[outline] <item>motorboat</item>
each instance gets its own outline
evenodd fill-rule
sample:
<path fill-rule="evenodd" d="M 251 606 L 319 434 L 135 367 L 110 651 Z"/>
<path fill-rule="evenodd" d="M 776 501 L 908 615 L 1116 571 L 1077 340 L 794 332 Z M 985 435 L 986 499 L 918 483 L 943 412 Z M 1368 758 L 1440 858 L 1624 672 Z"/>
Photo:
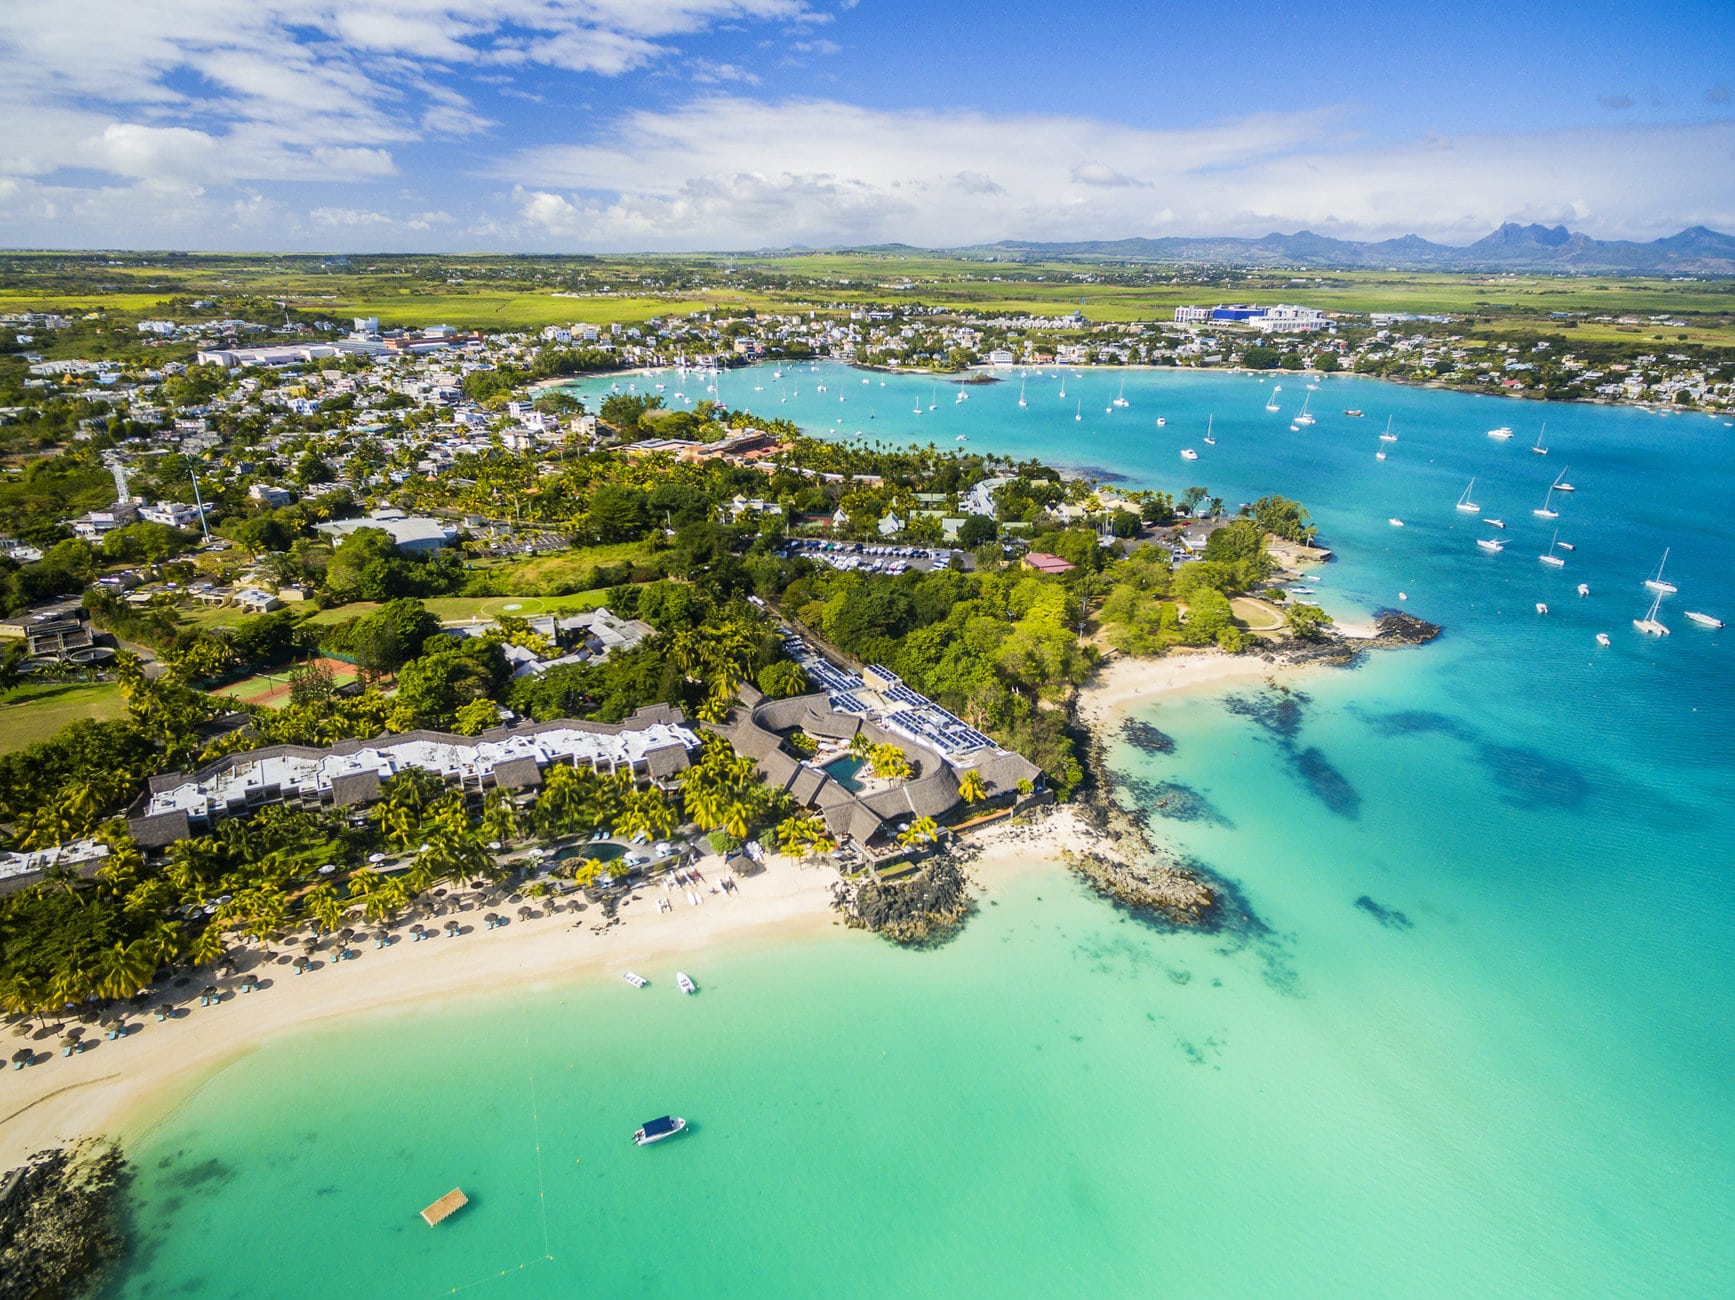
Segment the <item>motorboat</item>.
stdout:
<path fill-rule="evenodd" d="M 1577 594 L 1581 597 L 1588 597 L 1590 593 L 1590 589 L 1587 583 L 1580 583 L 1577 587 Z"/>
<path fill-rule="evenodd" d="M 1606 647 L 1611 644 L 1610 639 L 1606 633 L 1597 633 L 1595 639 L 1600 646 Z"/>
<path fill-rule="evenodd" d="M 1536 613 L 1540 615 L 1546 615 L 1549 611 L 1547 604 L 1542 602 L 1536 602 L 1535 607 Z"/>
<path fill-rule="evenodd" d="M 644 1123 L 633 1135 L 634 1142 L 640 1146 L 648 1145 L 679 1134 L 686 1129 L 687 1122 L 682 1117 L 664 1116 Z"/>
<path fill-rule="evenodd" d="M 628 971 L 623 976 L 624 980 L 634 987 L 642 989 L 648 985 L 649 981 L 645 978 L 633 972 Z"/>
<path fill-rule="evenodd" d="M 1488 431 L 1487 437 L 1498 440 L 1509 440 L 1514 436 L 1512 428 L 1505 426 L 1501 426 Z"/>
<path fill-rule="evenodd" d="M 1354 418 L 1361 418 L 1363 415 L 1363 411 L 1359 409 L 1352 408 L 1344 410 L 1343 415 Z"/>
<path fill-rule="evenodd" d="M 1482 522 L 1487 525 L 1499 529 L 1504 529 L 1506 526 L 1503 520 L 1496 518 L 1490 518 L 1484 517 Z"/>
<path fill-rule="evenodd" d="M 1166 427 L 1166 417 L 1158 417 L 1156 421 L 1157 427 Z"/>
<path fill-rule="evenodd" d="M 1687 611 L 1685 617 L 1700 626 L 1713 629 L 1722 629 L 1725 625 L 1724 621 L 1713 616 L 1701 612 Z"/>
<path fill-rule="evenodd" d="M 1180 450 L 1180 455 L 1182 459 L 1190 461 L 1195 461 L 1199 458 L 1197 452 L 1190 448 Z"/>
<path fill-rule="evenodd" d="M 1388 518 L 1388 524 L 1391 526 L 1401 528 L 1405 526 L 1404 521 L 1395 517 Z"/>
<path fill-rule="evenodd" d="M 1497 539 L 1478 539 L 1476 545 L 1482 549 L 1491 553 L 1498 553 L 1504 550 L 1505 543 Z"/>
<path fill-rule="evenodd" d="M 697 987 L 694 981 L 684 972 L 676 971 L 676 983 L 681 992 L 688 995 L 696 993 Z"/>

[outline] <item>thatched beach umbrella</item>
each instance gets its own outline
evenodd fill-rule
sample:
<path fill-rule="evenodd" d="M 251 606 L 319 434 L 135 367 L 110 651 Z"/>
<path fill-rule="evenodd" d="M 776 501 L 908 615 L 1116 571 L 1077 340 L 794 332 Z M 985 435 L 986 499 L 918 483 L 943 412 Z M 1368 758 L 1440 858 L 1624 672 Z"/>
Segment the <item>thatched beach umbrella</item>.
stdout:
<path fill-rule="evenodd" d="M 310 967 L 311 963 L 307 956 L 297 956 L 292 963 L 292 969 L 295 975 L 299 976 L 305 972 Z"/>
<path fill-rule="evenodd" d="M 214 985 L 208 985 L 201 991 L 201 1005 L 213 1005 L 220 1001 L 220 994 L 218 988 Z"/>
<path fill-rule="evenodd" d="M 427 930 L 425 926 L 421 923 L 417 923 L 411 927 L 412 941 L 418 942 L 426 936 Z"/>
<path fill-rule="evenodd" d="M 527 906 L 520 906 L 517 911 L 517 916 L 520 921 L 526 921 L 533 915 L 533 911 L 531 907 Z"/>
<path fill-rule="evenodd" d="M 27 1047 L 13 1052 L 12 1059 L 14 1069 L 21 1069 L 34 1063 L 35 1057 L 35 1052 Z"/>
<path fill-rule="evenodd" d="M 376 948 L 383 949 L 388 946 L 390 939 L 389 932 L 383 929 L 377 930 L 373 933 L 373 938 L 375 942 Z"/>
<path fill-rule="evenodd" d="M 461 932 L 461 926 L 455 919 L 446 921 L 444 929 L 447 937 L 457 937 Z"/>
<path fill-rule="evenodd" d="M 155 1017 L 159 1022 L 164 1021 L 173 1013 L 173 1008 L 171 1004 L 166 1003 L 159 1003 L 155 1009 Z"/>

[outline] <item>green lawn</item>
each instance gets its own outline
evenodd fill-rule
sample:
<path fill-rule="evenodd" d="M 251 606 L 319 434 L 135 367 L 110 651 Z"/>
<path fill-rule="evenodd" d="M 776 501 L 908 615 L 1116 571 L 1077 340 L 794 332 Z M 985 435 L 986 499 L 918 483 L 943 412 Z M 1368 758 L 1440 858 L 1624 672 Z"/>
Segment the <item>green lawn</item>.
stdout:
<path fill-rule="evenodd" d="M 52 736 L 70 722 L 83 718 L 107 720 L 124 716 L 126 707 L 116 684 L 45 683 L 26 685 L 11 693 L 0 706 L 0 753 L 14 751 Z"/>
<path fill-rule="evenodd" d="M 606 603 L 607 589 L 597 589 L 564 596 L 496 596 L 478 597 L 462 596 L 425 598 L 422 603 L 444 622 L 452 623 L 475 619 L 488 619 L 504 614 L 526 617 L 542 614 L 583 612 L 597 608 Z M 380 606 L 373 602 L 355 602 L 338 608 L 323 610 L 311 616 L 307 622 L 318 625 L 332 625 L 371 612 Z"/>

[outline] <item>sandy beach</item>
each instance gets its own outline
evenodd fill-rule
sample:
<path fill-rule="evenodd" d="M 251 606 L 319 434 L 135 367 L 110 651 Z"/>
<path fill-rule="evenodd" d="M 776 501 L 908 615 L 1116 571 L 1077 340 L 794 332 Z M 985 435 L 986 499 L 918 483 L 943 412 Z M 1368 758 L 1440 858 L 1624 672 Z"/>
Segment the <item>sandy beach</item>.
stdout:
<path fill-rule="evenodd" d="M 702 892 L 699 907 L 653 883 L 634 892 L 613 926 L 603 926 L 600 907 L 550 913 L 546 900 L 529 900 L 539 914 L 520 922 L 516 906 L 489 905 L 456 914 L 465 931 L 458 937 L 412 941 L 409 920 L 393 928 L 393 944 L 381 950 L 359 932 L 347 961 L 333 961 L 329 944 L 316 954 L 314 969 L 297 977 L 288 964 L 300 947 L 277 950 L 276 959 L 259 964 L 254 950 L 243 949 L 242 973 L 219 981 L 203 971 L 153 997 L 145 1009 L 128 1017 L 129 1035 L 109 1041 L 98 1028 L 87 1030 L 85 1052 L 63 1057 L 59 1035 L 8 1039 L 5 1057 L 24 1044 L 53 1055 L 22 1071 L 6 1067 L 0 1094 L 0 1170 L 37 1151 L 81 1136 L 108 1135 L 127 1144 L 216 1071 L 270 1036 L 341 1016 L 446 997 L 541 986 L 582 976 L 614 978 L 641 966 L 663 995 L 672 995 L 674 968 L 713 944 L 823 932 L 835 922 L 829 903 L 834 871 L 774 856 L 765 871 L 737 880 L 738 893 Z M 725 874 L 718 858 L 701 860 L 698 870 L 713 884 Z M 224 992 L 220 1004 L 201 1007 L 199 992 L 213 982 Z M 160 1023 L 150 1008 L 166 998 L 177 1004 L 176 1016 Z M 249 967 L 260 977 L 260 988 L 244 995 L 237 990 Z M 490 932 L 482 922 L 489 909 L 513 919 Z M 659 912 L 656 899 L 672 901 L 673 911 Z"/>
<path fill-rule="evenodd" d="M 457 914 L 466 929 L 459 937 L 412 941 L 408 920 L 393 929 L 394 942 L 383 950 L 361 935 L 351 944 L 355 957 L 337 963 L 327 947 L 307 974 L 296 977 L 288 963 L 299 947 L 281 949 L 267 962 L 248 949 L 239 975 L 214 981 L 224 994 L 219 1004 L 200 1006 L 199 992 L 214 980 L 203 971 L 167 991 L 177 1015 L 159 1023 L 150 1008 L 129 1017 L 130 1034 L 114 1041 L 92 1028 L 85 1052 L 63 1057 L 58 1034 L 13 1040 L 5 1055 L 25 1043 L 50 1056 L 24 1071 L 6 1068 L 0 1095 L 0 1169 L 15 1164 L 36 1151 L 81 1137 L 105 1134 L 129 1145 L 215 1073 L 269 1037 L 345 1016 L 489 990 L 507 992 L 580 979 L 617 978 L 630 969 L 645 973 L 661 996 L 673 988 L 673 970 L 684 963 L 702 985 L 702 953 L 721 945 L 849 933 L 864 943 L 877 938 L 843 929 L 830 905 L 834 870 L 773 855 L 764 871 L 737 881 L 738 893 L 701 893 L 700 907 L 654 883 L 630 895 L 615 925 L 602 925 L 599 907 L 550 913 L 545 901 L 536 902 L 537 916 L 489 931 L 481 923 L 487 907 Z M 973 834 L 972 874 L 985 890 L 1030 871 L 1052 870 L 1061 850 L 1095 837 L 1070 808 L 1056 808 L 1034 822 L 1003 822 Z M 707 882 L 722 878 L 722 862 L 710 857 L 698 865 Z M 249 968 L 262 982 L 250 994 L 237 991 Z M 658 910 L 661 898 L 671 899 L 673 911 Z M 515 918 L 517 908 L 491 906 Z"/>
<path fill-rule="evenodd" d="M 1285 677 L 1306 669 L 1307 665 L 1275 664 L 1257 655 L 1233 655 L 1213 650 L 1172 652 L 1158 659 L 1118 657 L 1101 666 L 1080 693 L 1077 702 L 1077 718 L 1093 732 L 1105 735 L 1123 713 L 1159 697 L 1200 688 L 1257 682 Z"/>

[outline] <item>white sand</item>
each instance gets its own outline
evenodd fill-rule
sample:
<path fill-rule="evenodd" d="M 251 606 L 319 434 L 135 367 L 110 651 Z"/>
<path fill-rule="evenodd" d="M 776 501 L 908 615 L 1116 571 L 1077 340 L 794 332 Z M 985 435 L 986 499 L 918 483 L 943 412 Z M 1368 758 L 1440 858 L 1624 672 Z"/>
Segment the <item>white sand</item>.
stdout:
<path fill-rule="evenodd" d="M 1105 734 L 1121 714 L 1153 699 L 1199 688 L 1280 678 L 1305 670 L 1307 665 L 1274 664 L 1257 655 L 1232 655 L 1217 650 L 1175 651 L 1156 659 L 1119 657 L 1100 667 L 1080 693 L 1078 703 L 1079 720 L 1092 731 Z"/>
<path fill-rule="evenodd" d="M 338 964 L 322 949 L 317 969 L 296 977 L 286 960 L 260 968 L 270 986 L 240 995 L 239 977 L 215 981 L 204 972 L 171 993 L 184 1009 L 180 1017 L 158 1022 L 150 1009 L 129 1018 L 134 1031 L 124 1039 L 106 1041 L 100 1028 L 86 1031 L 93 1045 L 81 1054 L 62 1057 L 58 1037 L 3 1040 L 4 1083 L 0 1087 L 0 1170 L 37 1151 L 74 1138 L 102 1134 L 129 1143 L 220 1068 L 268 1037 L 301 1026 L 366 1010 L 488 990 L 534 987 L 584 974 L 616 976 L 636 967 L 656 982 L 643 995 L 674 996 L 673 970 L 709 945 L 727 941 L 823 933 L 836 919 L 828 904 L 835 872 L 774 856 L 764 872 L 738 881 L 739 894 L 700 892 L 700 907 L 656 884 L 644 887 L 620 910 L 621 922 L 598 933 L 600 908 L 547 914 L 545 903 L 533 902 L 544 914 L 520 923 L 515 905 L 478 908 L 455 915 L 470 932 L 413 943 L 406 923 L 395 928 L 399 941 L 382 951 L 360 934 L 351 949 L 359 955 Z M 54 1056 L 22 1071 L 11 1069 L 10 1055 L 23 1044 Z M 200 1007 L 198 991 L 213 981 L 226 992 L 219 1006 Z M 511 924 L 490 932 L 481 919 L 491 909 L 513 918 Z M 698 867 L 713 885 L 724 874 L 719 860 L 710 857 Z M 660 913 L 656 900 L 667 896 L 675 906 Z"/>

